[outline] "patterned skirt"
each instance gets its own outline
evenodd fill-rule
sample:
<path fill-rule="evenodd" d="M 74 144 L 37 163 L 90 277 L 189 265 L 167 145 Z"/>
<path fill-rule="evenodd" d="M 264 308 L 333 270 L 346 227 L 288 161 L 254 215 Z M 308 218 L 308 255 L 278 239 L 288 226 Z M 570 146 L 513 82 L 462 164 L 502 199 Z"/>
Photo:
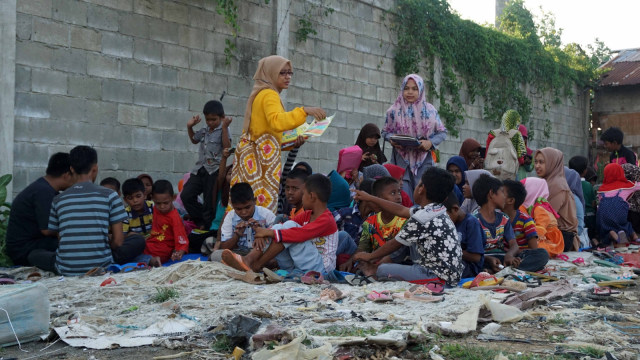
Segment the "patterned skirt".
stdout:
<path fill-rule="evenodd" d="M 278 194 L 281 174 L 281 156 L 280 145 L 277 139 L 269 133 L 265 133 L 259 137 L 254 141 L 244 134 L 242 135 L 235 152 L 235 162 L 232 171 L 231 187 L 239 182 L 245 182 L 250 184 L 254 192 L 257 205 L 265 207 L 275 213 L 277 209 Z"/>

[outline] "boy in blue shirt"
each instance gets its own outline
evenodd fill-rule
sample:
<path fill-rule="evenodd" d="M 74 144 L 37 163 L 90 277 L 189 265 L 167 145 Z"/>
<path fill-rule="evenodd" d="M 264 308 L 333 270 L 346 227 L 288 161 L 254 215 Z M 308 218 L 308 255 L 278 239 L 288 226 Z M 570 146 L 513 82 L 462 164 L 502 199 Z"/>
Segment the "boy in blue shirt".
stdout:
<path fill-rule="evenodd" d="M 477 218 L 461 210 L 456 192 L 452 192 L 443 203 L 447 209 L 447 213 L 456 227 L 462 251 L 462 257 L 465 267 L 462 274 L 462 278 L 474 277 L 483 270 L 484 260 L 484 245 L 481 226 Z"/>
<path fill-rule="evenodd" d="M 225 117 L 223 106 L 219 101 L 212 100 L 205 104 L 203 112 L 207 126 L 194 133 L 193 127 L 202 121 L 199 115 L 192 117 L 187 124 L 187 128 L 190 141 L 194 144 L 199 144 L 198 160 L 195 167 L 191 171 L 191 175 L 180 195 L 182 202 L 192 221 L 201 229 L 209 229 L 214 218 L 216 210 L 213 203 L 214 192 L 223 150 L 232 146 L 228 128 L 231 123 L 231 118 Z M 197 199 L 199 194 L 203 194 L 204 204 L 200 204 Z"/>

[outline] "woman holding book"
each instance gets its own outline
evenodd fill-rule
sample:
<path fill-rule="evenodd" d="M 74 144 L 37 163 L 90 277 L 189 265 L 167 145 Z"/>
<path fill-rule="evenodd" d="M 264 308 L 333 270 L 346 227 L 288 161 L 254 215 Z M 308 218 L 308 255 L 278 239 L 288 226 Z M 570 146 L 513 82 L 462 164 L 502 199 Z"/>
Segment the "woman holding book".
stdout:
<path fill-rule="evenodd" d="M 390 142 L 393 147 L 390 163 L 401 167 L 406 170 L 403 179 L 403 190 L 411 196 L 424 171 L 434 164 L 435 147 L 447 138 L 447 131 L 433 105 L 427 102 L 425 96 L 424 82 L 422 78 L 414 73 L 405 77 L 402 83 L 402 88 L 394 104 L 387 110 L 385 123 L 382 134 L 385 139 Z"/>
<path fill-rule="evenodd" d="M 317 107 L 298 107 L 288 112 L 285 109 L 279 95 L 282 91 L 288 88 L 293 74 L 291 62 L 280 56 L 274 55 L 260 59 L 254 78 L 254 85 L 246 106 L 242 135 L 236 149 L 235 164 L 233 168 L 231 185 L 241 182 L 246 182 L 250 184 L 256 197 L 256 204 L 276 212 L 281 168 L 281 138 L 284 131 L 292 130 L 305 123 L 306 117 L 311 116 L 317 119 L 322 119 L 326 117 L 325 111 Z"/>

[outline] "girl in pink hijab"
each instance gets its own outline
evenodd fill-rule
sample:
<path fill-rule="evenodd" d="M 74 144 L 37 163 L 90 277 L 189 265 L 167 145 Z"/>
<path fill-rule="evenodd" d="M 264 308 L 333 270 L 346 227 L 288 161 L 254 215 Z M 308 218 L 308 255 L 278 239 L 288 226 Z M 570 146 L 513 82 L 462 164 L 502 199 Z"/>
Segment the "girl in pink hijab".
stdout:
<path fill-rule="evenodd" d="M 426 101 L 424 83 L 423 79 L 414 73 L 405 77 L 402 83 L 402 89 L 393 105 L 387 110 L 385 124 L 382 131 L 382 136 L 394 146 L 390 162 L 405 169 L 403 180 L 403 190 L 411 196 L 424 171 L 434 164 L 433 155 L 436 146 L 446 139 L 447 132 L 434 106 Z M 419 146 L 403 146 L 389 140 L 392 135 L 403 135 L 412 137 L 419 141 Z"/>

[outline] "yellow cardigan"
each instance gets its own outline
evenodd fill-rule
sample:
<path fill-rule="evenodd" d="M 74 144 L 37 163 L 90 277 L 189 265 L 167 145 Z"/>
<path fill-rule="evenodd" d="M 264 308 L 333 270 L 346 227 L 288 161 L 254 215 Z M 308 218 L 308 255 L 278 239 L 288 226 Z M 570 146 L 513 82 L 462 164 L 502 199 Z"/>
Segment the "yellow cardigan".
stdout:
<path fill-rule="evenodd" d="M 270 89 L 266 89 L 259 92 L 256 96 L 253 102 L 251 120 L 249 131 L 253 140 L 266 133 L 271 133 L 281 144 L 281 138 L 284 131 L 295 129 L 306 121 L 307 114 L 302 107 L 298 107 L 288 112 L 283 108 L 279 95 L 276 91 Z"/>

